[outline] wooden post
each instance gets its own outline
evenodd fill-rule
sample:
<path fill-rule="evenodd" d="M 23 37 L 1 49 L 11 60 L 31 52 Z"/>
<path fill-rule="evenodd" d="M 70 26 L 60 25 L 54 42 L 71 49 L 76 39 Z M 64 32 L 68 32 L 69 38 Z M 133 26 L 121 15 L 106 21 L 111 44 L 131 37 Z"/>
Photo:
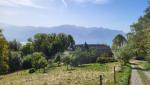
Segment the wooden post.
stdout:
<path fill-rule="evenodd" d="M 116 76 L 115 65 L 114 68 L 114 83 L 116 83 Z"/>
<path fill-rule="evenodd" d="M 102 75 L 100 75 L 100 80 L 99 85 L 102 85 Z"/>

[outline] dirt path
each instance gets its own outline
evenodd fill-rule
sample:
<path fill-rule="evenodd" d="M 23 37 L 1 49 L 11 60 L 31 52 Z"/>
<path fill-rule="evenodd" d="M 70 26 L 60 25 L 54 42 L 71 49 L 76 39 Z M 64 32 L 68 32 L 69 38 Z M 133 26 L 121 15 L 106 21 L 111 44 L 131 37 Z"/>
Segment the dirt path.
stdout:
<path fill-rule="evenodd" d="M 131 76 L 130 85 L 143 85 L 142 81 L 139 74 L 138 75 L 138 70 L 136 69 L 136 65 L 132 65 L 132 71 Z"/>
<path fill-rule="evenodd" d="M 150 71 L 144 71 L 145 76 L 146 76 L 150 83 Z"/>

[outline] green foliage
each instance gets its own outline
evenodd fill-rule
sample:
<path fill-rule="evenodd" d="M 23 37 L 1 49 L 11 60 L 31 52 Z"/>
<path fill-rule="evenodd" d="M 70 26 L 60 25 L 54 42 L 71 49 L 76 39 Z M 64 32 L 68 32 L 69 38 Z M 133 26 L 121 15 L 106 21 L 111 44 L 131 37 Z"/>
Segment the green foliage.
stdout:
<path fill-rule="evenodd" d="M 75 43 L 72 36 L 71 35 L 67 35 L 63 33 L 58 33 L 60 34 L 36 34 L 32 40 L 33 46 L 34 46 L 34 50 L 38 52 L 43 52 L 46 56 L 47 59 L 52 59 L 55 54 L 59 52 L 62 52 L 70 47 L 71 48 L 73 47 Z"/>
<path fill-rule="evenodd" d="M 12 51 L 20 51 L 21 45 L 21 43 L 17 42 L 16 38 L 15 40 L 9 42 L 9 49 Z"/>
<path fill-rule="evenodd" d="M 41 53 L 36 52 L 32 54 L 32 67 L 36 69 L 45 68 L 47 65 L 48 64 L 47 61 L 42 53 Z"/>
<path fill-rule="evenodd" d="M 34 52 L 34 48 L 32 43 L 30 42 L 28 43 L 21 48 L 21 50 L 24 56 L 29 55 L 27 54 L 32 54 Z"/>
<path fill-rule="evenodd" d="M 96 62 L 100 63 L 104 63 L 113 62 L 115 61 L 114 57 L 111 57 L 113 56 L 109 54 L 111 53 L 105 53 L 101 54 L 101 56 L 97 58 Z"/>
<path fill-rule="evenodd" d="M 60 66 L 61 60 L 61 54 L 59 53 L 57 53 L 55 57 L 55 60 L 54 60 L 58 65 L 59 66 Z"/>
<path fill-rule="evenodd" d="M 142 62 L 142 64 L 145 70 L 150 70 L 150 62 Z"/>
<path fill-rule="evenodd" d="M 117 84 L 115 85 L 129 85 L 129 81 L 131 74 L 131 67 L 129 66 L 123 66 L 122 72 L 121 70 L 118 74 L 117 72 Z"/>
<path fill-rule="evenodd" d="M 116 58 L 117 56 L 118 61 L 120 61 L 121 65 L 125 65 L 125 64 L 129 63 L 129 61 L 133 56 L 134 55 L 132 49 L 129 49 L 131 48 L 127 45 L 125 45 L 121 47 L 115 54 Z"/>
<path fill-rule="evenodd" d="M 76 48 L 74 52 L 73 51 L 73 56 L 75 56 L 74 60 L 77 61 L 78 61 L 79 64 L 85 64 L 89 63 L 96 62 L 96 58 L 97 58 L 96 54 L 96 50 L 94 49 L 83 50 L 79 48 Z"/>
<path fill-rule="evenodd" d="M 101 50 L 94 48 L 83 49 L 85 48 L 81 49 L 83 48 L 76 48 L 74 52 L 73 53 L 74 58 L 73 56 L 74 60 L 75 61 L 79 61 L 77 63 L 80 65 L 81 64 L 96 63 L 96 62 L 98 58 L 98 57 L 102 56 L 109 57 L 113 57 L 112 51 L 108 49 L 109 50 Z M 108 60 L 111 59 L 109 60 L 113 60 L 113 58 L 108 58 L 110 59 L 106 59 Z"/>
<path fill-rule="evenodd" d="M 7 42 L 4 37 L 1 30 L 0 31 L 0 74 L 7 73 L 9 68 L 9 62 L 8 64 L 9 59 L 8 54 L 9 50 L 8 47 L 9 47 Z"/>
<path fill-rule="evenodd" d="M 65 65 L 67 65 L 67 71 L 69 69 L 68 65 L 69 66 L 71 62 L 71 58 L 68 54 L 68 56 L 64 56 L 62 60 Z"/>
<path fill-rule="evenodd" d="M 29 71 L 29 73 L 34 73 L 36 70 L 33 68 L 32 67 Z"/>
<path fill-rule="evenodd" d="M 115 51 L 119 49 L 120 47 L 127 43 L 127 41 L 125 37 L 123 35 L 119 34 L 118 35 L 117 34 L 113 40 L 112 49 Z"/>
<path fill-rule="evenodd" d="M 70 35 L 68 35 L 68 39 L 69 47 L 70 48 L 73 50 L 74 48 L 75 42 L 72 36 Z"/>
<path fill-rule="evenodd" d="M 32 68 L 32 55 L 26 55 L 28 56 L 24 56 L 23 59 L 23 63 L 22 67 L 25 69 Z"/>
<path fill-rule="evenodd" d="M 150 7 L 150 6 L 148 6 L 147 11 L 146 11 L 144 16 L 140 17 L 137 22 L 132 25 L 131 26 L 131 32 L 128 40 L 133 42 L 131 43 L 134 43 L 134 48 L 132 48 L 136 50 L 136 52 L 135 56 L 144 55 L 146 55 L 150 53 L 150 32 L 149 27 L 150 29 L 150 23 L 149 25 L 150 21 L 150 9 L 149 11 Z"/>
<path fill-rule="evenodd" d="M 21 52 L 17 52 L 11 51 L 9 57 L 9 61 L 10 71 L 14 71 L 19 70 L 22 68 L 22 57 Z"/>
<path fill-rule="evenodd" d="M 46 59 L 45 58 L 43 53 L 36 52 L 30 55 L 24 56 L 23 61 L 23 68 L 26 69 L 30 68 L 39 69 L 43 68 L 43 70 L 46 66 L 47 68 L 48 63 Z"/>

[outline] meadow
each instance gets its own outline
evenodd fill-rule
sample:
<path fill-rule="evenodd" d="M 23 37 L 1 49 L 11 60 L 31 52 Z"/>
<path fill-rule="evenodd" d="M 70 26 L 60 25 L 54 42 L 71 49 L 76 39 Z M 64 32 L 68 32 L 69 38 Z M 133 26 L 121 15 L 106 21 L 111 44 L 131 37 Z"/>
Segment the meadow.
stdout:
<path fill-rule="evenodd" d="M 42 73 L 39 71 L 36 72 L 32 74 L 29 74 L 27 70 L 20 71 L 5 75 L 1 76 L 0 83 L 0 85 L 98 85 L 99 83 L 100 78 L 99 77 L 101 74 L 103 77 L 103 84 L 106 85 L 116 85 L 114 84 L 113 75 L 114 75 L 113 68 L 114 66 L 118 67 L 119 63 L 117 62 L 112 62 L 114 63 L 100 64 L 97 63 L 93 64 L 84 64 L 78 67 L 70 67 L 70 70 L 67 70 L 66 67 L 67 66 L 55 67 L 48 69 L 47 73 Z M 117 70 L 119 70 L 119 68 L 116 68 L 117 73 L 117 80 L 118 82 L 121 78 L 121 74 L 124 77 L 122 72 L 119 73 Z"/>

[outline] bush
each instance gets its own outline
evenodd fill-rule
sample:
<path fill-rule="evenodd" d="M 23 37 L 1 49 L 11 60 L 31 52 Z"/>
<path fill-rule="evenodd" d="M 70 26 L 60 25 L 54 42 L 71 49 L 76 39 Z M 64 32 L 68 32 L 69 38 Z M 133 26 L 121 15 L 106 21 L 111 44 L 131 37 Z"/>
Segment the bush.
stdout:
<path fill-rule="evenodd" d="M 114 62 L 116 60 L 114 58 L 110 57 L 98 57 L 97 60 L 98 63 L 103 63 Z"/>
<path fill-rule="evenodd" d="M 14 71 L 19 70 L 22 68 L 22 59 L 21 55 L 22 57 L 21 52 L 10 52 L 9 59 L 9 61 L 10 71 Z"/>
<path fill-rule="evenodd" d="M 45 68 L 48 64 L 48 63 L 44 55 L 43 54 L 43 53 L 36 52 L 30 55 L 25 56 L 23 60 L 23 68 L 25 69 L 32 68 L 36 69 Z"/>
<path fill-rule="evenodd" d="M 130 81 L 129 83 L 131 75 L 131 68 L 128 64 L 128 67 L 127 65 L 122 67 L 123 68 L 121 72 L 117 73 L 117 79 L 118 77 L 117 85 L 129 85 Z"/>
<path fill-rule="evenodd" d="M 58 52 L 55 56 L 55 58 L 54 63 L 55 61 L 58 65 L 59 66 L 60 66 L 61 60 L 61 54 L 59 53 Z"/>
<path fill-rule="evenodd" d="M 28 56 L 24 56 L 23 61 L 23 68 L 25 69 L 32 68 L 32 56 L 30 55 L 26 55 Z"/>
<path fill-rule="evenodd" d="M 120 65 L 124 65 L 128 64 L 130 59 L 134 56 L 134 52 L 132 48 L 130 48 L 130 45 L 125 45 L 121 47 L 115 52 L 115 55 L 120 63 L 122 64 Z"/>
<path fill-rule="evenodd" d="M 44 56 L 44 55 L 45 54 L 36 52 L 32 54 L 32 67 L 36 69 L 45 68 L 48 64 L 48 63 L 45 57 Z"/>
<path fill-rule="evenodd" d="M 101 54 L 101 56 L 97 58 L 96 62 L 100 63 L 104 63 L 113 62 L 116 60 L 108 53 L 105 53 Z"/>
<path fill-rule="evenodd" d="M 29 73 L 34 73 L 35 71 L 34 67 L 33 69 L 32 67 L 29 71 Z"/>
<path fill-rule="evenodd" d="M 74 67 L 76 67 L 80 64 L 78 58 L 74 57 L 72 58 L 71 59 L 70 65 Z"/>

